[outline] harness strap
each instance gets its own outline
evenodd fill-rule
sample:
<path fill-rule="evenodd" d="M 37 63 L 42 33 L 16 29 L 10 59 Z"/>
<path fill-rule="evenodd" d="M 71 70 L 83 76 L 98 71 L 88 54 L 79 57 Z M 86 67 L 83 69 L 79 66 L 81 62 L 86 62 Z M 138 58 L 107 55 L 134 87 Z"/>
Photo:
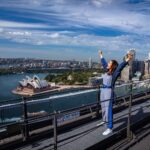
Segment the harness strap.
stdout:
<path fill-rule="evenodd" d="M 112 88 L 112 86 L 105 85 L 103 84 L 101 88 Z"/>

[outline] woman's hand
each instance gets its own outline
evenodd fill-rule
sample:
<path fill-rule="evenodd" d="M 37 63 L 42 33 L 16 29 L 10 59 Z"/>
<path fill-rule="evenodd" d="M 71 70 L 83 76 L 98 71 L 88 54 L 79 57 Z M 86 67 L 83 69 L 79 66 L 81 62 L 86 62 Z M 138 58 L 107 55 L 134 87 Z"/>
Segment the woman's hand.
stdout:
<path fill-rule="evenodd" d="M 99 56 L 102 57 L 103 57 L 103 54 L 101 50 L 99 50 Z"/>
<path fill-rule="evenodd" d="M 128 62 L 132 60 L 133 58 L 133 54 L 129 53 L 127 55 L 126 62 Z"/>

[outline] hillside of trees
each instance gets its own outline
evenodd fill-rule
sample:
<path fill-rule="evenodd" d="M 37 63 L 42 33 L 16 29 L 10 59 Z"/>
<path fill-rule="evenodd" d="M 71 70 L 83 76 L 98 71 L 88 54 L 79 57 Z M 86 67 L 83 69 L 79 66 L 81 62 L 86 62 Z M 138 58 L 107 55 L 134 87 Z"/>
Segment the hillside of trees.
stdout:
<path fill-rule="evenodd" d="M 100 70 L 96 69 L 98 70 L 94 69 L 96 70 L 87 70 L 73 71 L 69 71 L 62 74 L 56 75 L 51 74 L 47 75 L 45 79 L 49 82 L 55 82 L 57 84 L 64 84 L 68 85 L 79 84 L 83 85 L 88 84 L 88 81 L 90 77 L 93 77 L 97 75 L 98 74 L 102 73 L 102 70 L 98 69 Z"/>

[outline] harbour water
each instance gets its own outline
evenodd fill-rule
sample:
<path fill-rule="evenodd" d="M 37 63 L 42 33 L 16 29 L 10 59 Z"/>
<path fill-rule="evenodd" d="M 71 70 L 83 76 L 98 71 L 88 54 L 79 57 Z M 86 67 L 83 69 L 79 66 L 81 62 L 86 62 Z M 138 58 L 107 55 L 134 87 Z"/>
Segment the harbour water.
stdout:
<path fill-rule="evenodd" d="M 59 111 L 77 107 L 91 103 L 93 103 L 97 101 L 97 89 L 90 89 L 88 90 L 83 90 L 69 91 L 50 94 L 45 96 L 41 96 L 31 99 L 31 102 L 27 104 L 28 112 L 29 113 L 35 113 L 40 112 L 51 113 L 55 111 Z M 0 84 L 1 82 L 0 90 L 0 103 L 1 101 L 0 110 L 0 123 L 4 122 L 8 122 L 15 121 L 20 119 L 22 115 L 22 105 L 16 102 L 13 105 L 13 100 L 20 98 L 20 102 L 22 98 L 11 93 L 11 90 L 15 88 L 17 85 L 19 80 L 21 80 L 27 76 L 27 75 L 31 77 L 35 74 L 16 74 L 14 75 L 10 75 L 0 76 Z M 120 96 L 129 93 L 130 90 L 128 86 L 123 86 L 116 89 L 116 96 Z M 40 78 L 44 78 L 47 74 L 41 73 L 43 74 L 37 74 Z M 9 100 L 9 104 L 1 104 L 3 103 L 1 102 L 5 100 Z M 4 108 L 4 105 L 8 106 Z"/>
<path fill-rule="evenodd" d="M 21 97 L 19 96 L 18 96 L 12 93 L 11 91 L 17 87 L 19 81 L 26 77 L 27 76 L 33 77 L 34 74 L 24 73 L 22 74 L 17 74 L 5 75 L 1 75 L 0 78 L 0 102 L 7 100 L 11 100 Z M 48 74 L 44 73 L 41 73 L 37 74 L 40 78 L 43 78 Z"/>
<path fill-rule="evenodd" d="M 45 96 L 40 96 L 33 99 L 34 103 L 32 103 L 32 102 L 28 104 L 28 113 L 39 112 L 50 112 L 50 113 L 56 110 L 59 111 L 66 109 L 67 109 L 84 105 L 86 104 L 95 102 L 97 97 L 97 93 L 95 89 L 91 89 L 91 90 L 82 91 L 78 90 L 75 91 L 69 90 L 65 92 L 57 93 L 50 94 Z M 0 104 L 1 102 L 0 111 L 0 122 L 9 122 L 17 120 L 22 116 L 22 109 L 20 105 L 17 105 L 17 106 L 13 104 L 14 102 L 16 103 L 18 102 L 14 100 L 22 97 L 12 94 L 12 89 L 16 88 L 17 84 L 18 86 L 18 81 L 22 80 L 24 78 L 28 75 L 28 76 L 33 77 L 34 74 L 28 74 L 24 73 L 26 74 L 22 74 L 8 75 L 0 76 L 0 81 L 1 85 L 0 90 Z M 7 108 L 3 109 L 5 104 L 3 104 L 3 101 L 5 101 L 8 100 L 9 106 Z M 38 74 L 35 75 L 37 75 L 41 78 L 43 78 L 48 74 L 42 73 Z"/>

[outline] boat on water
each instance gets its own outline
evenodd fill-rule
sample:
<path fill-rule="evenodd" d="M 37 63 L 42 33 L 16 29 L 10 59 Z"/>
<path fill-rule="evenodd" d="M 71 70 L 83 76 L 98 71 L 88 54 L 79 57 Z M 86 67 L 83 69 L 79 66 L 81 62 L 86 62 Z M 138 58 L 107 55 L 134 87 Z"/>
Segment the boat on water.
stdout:
<path fill-rule="evenodd" d="M 32 78 L 28 76 L 26 76 L 26 78 L 21 81 L 19 81 L 19 84 L 16 89 L 12 90 L 12 93 L 19 95 L 26 96 L 31 96 L 39 94 L 41 94 L 57 90 L 59 87 L 54 84 L 56 83 L 49 83 L 45 80 L 41 79 L 36 75 L 35 74 Z"/>

